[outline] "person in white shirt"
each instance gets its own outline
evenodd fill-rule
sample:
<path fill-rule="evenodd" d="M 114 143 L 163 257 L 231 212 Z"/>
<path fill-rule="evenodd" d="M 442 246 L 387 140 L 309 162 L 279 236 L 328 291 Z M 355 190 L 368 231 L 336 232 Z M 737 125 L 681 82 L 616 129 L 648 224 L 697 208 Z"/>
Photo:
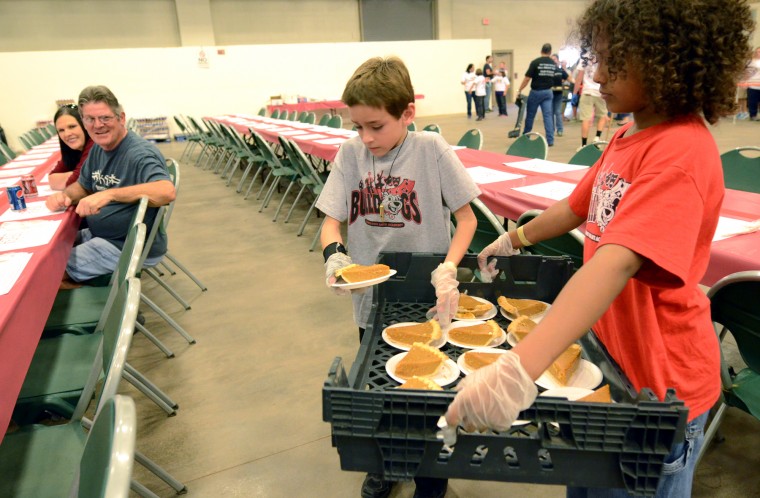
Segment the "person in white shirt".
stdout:
<path fill-rule="evenodd" d="M 749 85 L 747 89 L 747 104 L 749 115 L 749 119 L 752 121 L 760 121 L 760 116 L 758 116 L 758 112 L 760 105 L 760 47 L 757 47 L 754 52 L 754 55 L 752 60 L 748 66 L 748 77 L 746 81 Z"/>
<path fill-rule="evenodd" d="M 475 90 L 474 93 L 475 97 L 476 111 L 478 116 L 476 122 L 485 119 L 485 102 L 487 93 L 486 86 L 486 80 L 481 69 L 479 67 L 476 71 L 476 77 L 474 81 Z"/>
<path fill-rule="evenodd" d="M 581 129 L 581 139 L 582 141 L 581 148 L 587 144 L 588 136 L 591 125 L 595 117 L 598 119 L 597 130 L 594 142 L 599 141 L 608 120 L 608 111 L 606 103 L 601 96 L 599 83 L 594 82 L 594 76 L 598 66 L 595 64 L 580 68 L 577 81 L 582 80 L 583 82 L 579 106 L 579 115 L 582 122 Z"/>
<path fill-rule="evenodd" d="M 505 71 L 502 70 L 495 75 L 492 79 L 492 84 L 495 94 L 499 112 L 499 116 L 507 116 L 506 97 L 506 93 L 509 87 L 510 83 Z"/>
<path fill-rule="evenodd" d="M 468 118 L 472 118 L 472 112 L 471 112 L 475 89 L 474 84 L 476 76 L 474 66 L 471 62 L 467 67 L 461 78 L 461 84 L 463 85 L 467 103 L 467 114 Z"/>

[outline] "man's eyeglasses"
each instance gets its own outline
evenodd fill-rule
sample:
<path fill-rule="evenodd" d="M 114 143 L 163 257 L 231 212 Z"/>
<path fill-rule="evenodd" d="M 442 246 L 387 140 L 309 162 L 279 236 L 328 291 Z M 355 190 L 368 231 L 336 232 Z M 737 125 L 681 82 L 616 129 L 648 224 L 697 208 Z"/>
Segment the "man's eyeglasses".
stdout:
<path fill-rule="evenodd" d="M 85 116 L 81 118 L 85 124 L 90 125 L 94 124 L 97 121 L 104 125 L 108 125 L 114 120 L 116 119 L 116 116 L 98 116 L 94 117 L 90 116 Z"/>

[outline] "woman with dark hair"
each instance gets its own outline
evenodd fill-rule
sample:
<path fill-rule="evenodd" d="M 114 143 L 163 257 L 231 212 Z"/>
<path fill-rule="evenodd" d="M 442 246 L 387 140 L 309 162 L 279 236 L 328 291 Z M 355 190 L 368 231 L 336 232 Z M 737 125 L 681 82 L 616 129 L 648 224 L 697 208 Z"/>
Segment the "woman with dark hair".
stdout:
<path fill-rule="evenodd" d="M 60 106 L 54 117 L 54 125 L 58 134 L 62 158 L 48 176 L 51 189 L 56 190 L 63 190 L 69 185 L 77 181 L 79 177 L 80 170 L 88 155 L 93 143 L 82 122 L 78 107 L 73 104 Z"/>
<path fill-rule="evenodd" d="M 472 118 L 472 103 L 475 96 L 475 79 L 476 75 L 475 73 L 474 64 L 470 63 L 467 67 L 461 78 L 461 84 L 463 85 L 467 103 L 467 112 L 468 118 Z"/>

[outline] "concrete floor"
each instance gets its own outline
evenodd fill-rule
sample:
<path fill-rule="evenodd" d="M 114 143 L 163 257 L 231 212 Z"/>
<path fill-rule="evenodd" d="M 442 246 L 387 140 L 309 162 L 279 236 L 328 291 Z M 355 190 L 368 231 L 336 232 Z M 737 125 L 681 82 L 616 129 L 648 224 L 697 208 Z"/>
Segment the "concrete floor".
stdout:
<path fill-rule="evenodd" d="M 145 311 L 148 327 L 173 349 L 177 357 L 168 360 L 142 336 L 135 336 L 129 361 L 174 398 L 181 405 L 177 415 L 170 418 L 125 382 L 121 390 L 134 396 L 138 411 L 138 448 L 187 485 L 189 497 L 358 497 L 363 474 L 341 471 L 336 450 L 331 447 L 330 426 L 321 419 L 321 387 L 333 358 L 340 355 L 349 366 L 357 353 L 357 335 L 348 298 L 336 297 L 325 288 L 321 253 L 307 251 L 319 222 L 313 217 L 303 237 L 294 236 L 305 211 L 301 205 L 291 223 L 271 222 L 274 205 L 259 214 L 259 203 L 252 197 L 245 201 L 216 176 L 184 162 L 180 192 L 169 229 L 171 252 L 209 286 L 205 293 L 181 274 L 167 279 L 193 306 L 186 312 L 149 278 L 143 278 L 144 291 L 198 340 L 191 346 L 150 311 Z M 713 446 L 696 474 L 694 497 L 731 497 L 760 496 L 760 475 L 756 472 L 760 422 L 732 408 L 723 423 L 725 442 Z M 516 111 L 512 106 L 508 119 L 490 114 L 478 124 L 462 115 L 417 118 L 418 127 L 437 122 L 450 143 L 455 143 L 466 130 L 477 125 L 485 134 L 485 150 L 504 152 L 508 144 L 506 132 L 513 127 Z M 564 497 L 564 487 L 452 480 L 446 497 L 534 496 Z M 758 144 L 760 123 L 728 121 L 713 128 L 721 152 L 740 145 Z M 566 161 L 580 144 L 580 123 L 571 122 L 549 153 L 549 160 Z M 135 476 L 162 497 L 173 496 L 173 490 L 137 465 Z M 163 143 L 158 146 L 167 157 L 179 158 L 185 143 Z M 393 497 L 412 497 L 413 484 L 396 486 Z M 534 129 L 544 130 L 539 117 Z"/>

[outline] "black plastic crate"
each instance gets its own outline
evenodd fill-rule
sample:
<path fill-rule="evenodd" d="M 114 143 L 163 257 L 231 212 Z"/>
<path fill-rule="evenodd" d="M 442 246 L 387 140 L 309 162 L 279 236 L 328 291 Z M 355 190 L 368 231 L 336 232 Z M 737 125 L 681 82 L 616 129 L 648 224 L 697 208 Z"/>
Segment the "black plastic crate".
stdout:
<path fill-rule="evenodd" d="M 406 321 L 422 321 L 436 299 L 429 275 L 443 259 L 442 255 L 398 253 L 382 253 L 379 260 L 398 271 L 393 278 L 377 287 L 370 322 L 356 358 L 347 375 L 340 358 L 335 359 L 323 388 L 323 419 L 331 423 L 333 444 L 338 450 L 343 470 L 383 473 L 390 480 L 408 480 L 416 476 L 457 478 L 595 487 L 622 487 L 637 495 L 654 495 L 665 459 L 674 443 L 683 441 L 688 411 L 671 391 L 662 403 L 647 389 L 637 393 L 591 332 L 580 341 L 586 359 L 600 367 L 617 404 L 570 402 L 564 399 L 541 397 L 518 417 L 531 423 L 501 433 L 481 434 L 459 434 L 453 451 L 444 450 L 442 442 L 436 439 L 437 421 L 454 398 L 453 385 L 442 392 L 395 390 L 398 384 L 385 373 L 385 362 L 399 351 L 382 341 L 381 331 L 390 324 Z M 552 302 L 574 271 L 570 258 L 521 255 L 499 259 L 497 266 L 503 270 L 494 283 L 460 282 L 459 290 L 495 303 L 498 296 L 506 295 Z M 454 361 L 466 350 L 447 344 L 441 349 Z M 466 256 L 459 266 L 473 271 L 478 265 L 474 256 Z M 496 319 L 503 328 L 509 323 L 498 313 Z"/>

